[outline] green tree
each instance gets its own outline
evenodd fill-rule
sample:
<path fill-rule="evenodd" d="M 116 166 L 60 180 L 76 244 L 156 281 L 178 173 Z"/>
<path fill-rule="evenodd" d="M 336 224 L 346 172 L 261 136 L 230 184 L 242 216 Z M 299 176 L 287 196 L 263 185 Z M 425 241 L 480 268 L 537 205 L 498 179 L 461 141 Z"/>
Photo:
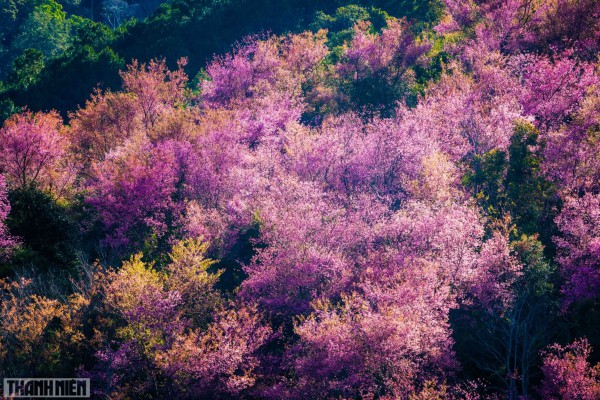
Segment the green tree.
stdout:
<path fill-rule="evenodd" d="M 11 99 L 3 99 L 1 100 L 0 101 L 0 125 L 3 125 L 5 120 L 7 120 L 11 116 L 21 111 L 21 108 L 17 107 Z"/>
<path fill-rule="evenodd" d="M 428 23 L 436 20 L 442 14 L 443 8 L 443 2 L 439 0 L 375 0 L 370 2 L 375 6 L 388 11 L 390 14 L 404 16 L 409 19 L 413 19 L 421 23 Z"/>
<path fill-rule="evenodd" d="M 13 62 L 13 67 L 11 72 L 6 79 L 6 85 L 13 88 L 26 89 L 33 83 L 37 82 L 40 73 L 43 69 L 45 64 L 44 61 L 44 56 L 42 52 L 35 49 L 31 48 L 26 50 L 23 54 L 17 57 Z"/>
<path fill-rule="evenodd" d="M 111 48 L 106 47 L 97 51 L 91 46 L 87 45 L 49 62 L 42 72 L 40 78 L 26 90 L 15 90 L 6 92 L 5 96 L 12 98 L 17 105 L 25 104 L 31 109 L 56 109 L 64 112 L 62 116 L 66 116 L 66 111 L 71 110 L 78 105 L 82 105 L 96 87 L 104 89 L 108 87 L 116 87 L 121 82 L 118 71 L 125 67 L 125 62 Z"/>
<path fill-rule="evenodd" d="M 474 157 L 470 162 L 471 171 L 463 177 L 463 182 L 470 190 L 486 214 L 493 220 L 501 219 L 506 213 L 510 215 L 517 228 L 518 232 L 530 235 L 539 234 L 540 240 L 546 248 L 548 256 L 554 254 L 554 245 L 551 237 L 557 233 L 554 222 L 559 204 L 559 199 L 555 186 L 543 177 L 540 170 L 542 159 L 539 149 L 538 140 L 539 133 L 533 125 L 525 121 L 521 121 L 516 123 L 513 135 L 507 152 L 495 149 L 483 155 Z"/>
<path fill-rule="evenodd" d="M 363 21 L 370 21 L 374 30 L 379 31 L 386 26 L 386 22 L 389 16 L 385 11 L 379 9 L 373 8 L 368 9 L 354 4 L 340 7 L 333 14 L 329 15 L 322 11 L 317 11 L 314 22 L 310 24 L 310 28 L 314 31 L 321 29 L 328 29 L 328 46 L 333 49 L 335 54 L 337 48 L 341 47 L 343 44 L 352 40 L 354 33 L 353 27 L 357 23 Z"/>
<path fill-rule="evenodd" d="M 33 11 L 21 26 L 19 35 L 17 36 L 13 45 L 17 51 L 22 52 L 29 48 L 33 48 L 37 49 L 43 53 L 45 57 L 50 58 L 54 57 L 65 51 L 70 42 L 70 25 L 65 12 L 63 11 L 62 6 L 53 0 L 46 0 L 48 1 L 35 7 Z"/>

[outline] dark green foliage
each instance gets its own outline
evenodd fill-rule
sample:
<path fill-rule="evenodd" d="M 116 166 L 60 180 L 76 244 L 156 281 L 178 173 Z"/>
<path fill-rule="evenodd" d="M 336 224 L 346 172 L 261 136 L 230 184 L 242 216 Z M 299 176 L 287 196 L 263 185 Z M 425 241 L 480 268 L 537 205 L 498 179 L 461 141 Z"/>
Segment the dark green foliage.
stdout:
<path fill-rule="evenodd" d="M 375 0 L 371 2 L 373 6 L 384 10 L 393 15 L 404 16 L 408 19 L 418 21 L 421 23 L 428 23 L 437 20 L 441 15 L 443 8 L 442 2 L 438 0 L 427 1 L 421 0 Z"/>
<path fill-rule="evenodd" d="M 125 67 L 125 62 L 111 49 L 107 47 L 99 51 L 94 50 L 93 46 L 84 46 L 68 56 L 53 60 L 41 73 L 39 78 L 25 90 L 15 89 L 8 90 L 4 95 L 14 100 L 16 104 L 27 104 L 30 109 L 37 110 L 45 110 L 56 109 L 65 113 L 79 105 L 83 106 L 90 94 L 96 87 L 103 88 L 115 87 L 120 83 L 119 71 Z"/>
<path fill-rule="evenodd" d="M 13 59 L 18 55 L 11 51 L 12 43 L 18 34 L 20 26 L 31 13 L 38 1 L 18 0 L 0 0 L 0 78 L 5 77 L 9 70 Z"/>
<path fill-rule="evenodd" d="M 44 56 L 42 52 L 31 48 L 24 51 L 22 55 L 18 56 L 13 62 L 13 67 L 5 82 L 8 87 L 26 90 L 30 85 L 34 84 L 38 81 L 40 72 L 42 71 L 45 65 L 44 60 Z"/>
<path fill-rule="evenodd" d="M 394 116 L 397 104 L 408 96 L 410 92 L 409 83 L 400 76 L 396 76 L 389 80 L 391 72 L 385 69 L 376 72 L 365 78 L 346 82 L 341 85 L 342 91 L 350 98 L 350 103 L 349 108 L 354 109 L 361 110 L 363 116 L 367 119 L 377 116 L 388 118 Z"/>
<path fill-rule="evenodd" d="M 239 232 L 237 239 L 227 250 L 227 252 L 220 257 L 219 261 L 211 267 L 211 271 L 215 272 L 221 270 L 223 271 L 217 284 L 218 289 L 224 292 L 232 292 L 237 289 L 244 279 L 248 276 L 243 269 L 243 265 L 248 265 L 256 254 L 257 249 L 264 248 L 264 244 L 258 242 L 261 226 L 260 218 L 256 215 L 250 226 Z"/>
<path fill-rule="evenodd" d="M 501 218 L 506 204 L 506 196 L 504 184 L 505 178 L 505 171 L 507 167 L 507 157 L 505 152 L 495 149 L 482 155 L 476 155 L 470 162 L 472 170 L 463 177 L 463 183 L 470 188 L 474 196 L 482 207 L 486 214 L 494 218 Z"/>
<path fill-rule="evenodd" d="M 332 49 L 334 53 L 339 52 L 338 48 L 352 40 L 354 31 L 353 28 L 356 23 L 363 21 L 369 21 L 372 25 L 373 31 L 378 32 L 386 26 L 386 22 L 389 16 L 385 11 L 374 8 L 367 9 L 353 4 L 336 9 L 334 14 L 329 15 L 321 11 L 317 12 L 314 22 L 310 24 L 310 28 L 315 32 L 321 29 L 326 29 L 328 32 L 328 46 Z M 338 60 L 332 60 L 334 63 Z"/>
<path fill-rule="evenodd" d="M 16 236 L 20 239 L 22 244 L 13 261 L 14 265 L 30 265 L 46 270 L 54 268 L 70 268 L 76 263 L 76 248 L 79 237 L 78 229 L 71 216 L 68 208 L 58 203 L 49 195 L 34 188 L 14 190 L 9 192 L 9 200 L 11 204 L 11 211 L 7 219 L 7 225 L 12 235 Z"/>
<path fill-rule="evenodd" d="M 551 299 L 558 294 L 554 291 L 558 287 L 556 280 L 557 271 L 556 266 L 549 262 L 544 253 L 544 246 L 538 239 L 537 235 L 528 236 L 522 235 L 512 243 L 514 248 L 515 254 L 524 267 L 522 271 L 523 275 L 518 282 L 517 288 L 519 293 L 528 295 L 534 297 Z M 557 308 L 558 304 L 554 302 L 553 306 Z"/>
<path fill-rule="evenodd" d="M 11 116 L 21 111 L 21 108 L 16 106 L 14 103 L 11 99 L 1 99 L 0 102 L 0 124 L 1 126 L 4 122 L 6 120 Z"/>
<path fill-rule="evenodd" d="M 470 161 L 471 172 L 465 175 L 463 182 L 466 186 L 470 187 L 473 194 L 487 214 L 493 219 L 500 219 L 506 214 L 510 215 L 519 232 L 530 235 L 539 234 L 540 240 L 546 248 L 547 254 L 552 255 L 555 251 L 551 237 L 557 233 L 554 222 L 559 206 L 559 198 L 554 185 L 542 177 L 540 170 L 541 157 L 537 148 L 538 132 L 531 124 L 524 122 L 518 122 L 509 146 L 508 154 L 499 150 L 493 150 L 480 156 L 476 156 Z"/>
<path fill-rule="evenodd" d="M 582 300 L 575 303 L 569 308 L 569 318 L 566 325 L 568 328 L 568 336 L 563 339 L 564 343 L 580 337 L 586 337 L 594 350 L 600 348 L 600 331 L 598 328 L 600 325 L 600 297 L 590 299 Z M 595 350 L 592 354 L 590 361 L 593 364 L 600 362 L 600 351 Z"/>
<path fill-rule="evenodd" d="M 46 58 L 50 58 L 55 57 L 63 53 L 70 44 L 70 23 L 61 5 L 52 0 L 48 0 L 35 7 L 20 27 L 19 33 L 15 38 L 12 44 L 14 53 L 18 54 L 30 48 L 34 48 L 42 52 Z"/>
<path fill-rule="evenodd" d="M 524 233 L 532 234 L 538 231 L 547 244 L 554 233 L 543 228 L 552 224 L 555 216 L 558 195 L 553 185 L 542 177 L 540 171 L 541 157 L 532 150 L 537 145 L 538 132 L 531 124 L 518 124 L 513 135 L 509 152 L 509 164 L 506 177 L 506 191 L 509 202 L 508 206 L 515 222 Z"/>
<path fill-rule="evenodd" d="M 92 46 L 97 51 L 111 44 L 115 40 L 117 33 L 101 23 L 95 22 L 89 19 L 78 17 L 73 17 L 71 18 L 73 29 L 73 45 L 75 48 L 87 46 Z"/>
<path fill-rule="evenodd" d="M 415 73 L 415 85 L 411 88 L 411 92 L 406 101 L 408 105 L 413 107 L 416 106 L 419 96 L 423 96 L 425 94 L 425 90 L 432 81 L 435 82 L 441 78 L 444 66 L 449 61 L 449 55 L 446 51 L 441 51 L 436 53 L 429 58 L 429 64 L 425 66 L 419 65 L 415 65 L 413 69 Z"/>

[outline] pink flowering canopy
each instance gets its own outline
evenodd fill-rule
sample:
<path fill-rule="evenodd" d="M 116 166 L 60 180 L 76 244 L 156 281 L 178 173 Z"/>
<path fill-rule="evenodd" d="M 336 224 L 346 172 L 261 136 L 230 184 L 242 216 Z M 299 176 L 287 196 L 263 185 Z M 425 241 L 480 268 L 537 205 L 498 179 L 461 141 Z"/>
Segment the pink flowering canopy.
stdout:
<path fill-rule="evenodd" d="M 9 254 L 16 244 L 15 239 L 11 235 L 6 224 L 6 219 L 10 212 L 11 207 L 7 197 L 7 187 L 4 181 L 4 178 L 0 176 L 0 256 L 4 258 Z"/>
<path fill-rule="evenodd" d="M 544 375 L 540 392 L 544 398 L 576 399 L 589 400 L 597 398 L 600 394 L 600 365 L 591 365 L 588 360 L 591 353 L 590 345 L 586 339 L 581 339 L 565 346 L 556 345 L 550 346 L 549 350 L 544 353 L 544 358 L 542 368 L 541 368 Z"/>
<path fill-rule="evenodd" d="M 71 183 L 72 173 L 67 151 L 69 144 L 68 140 L 63 131 L 62 121 L 58 114 L 53 112 L 47 114 L 26 112 L 24 114 L 16 115 L 6 121 L 0 132 L 0 146 L 2 155 L 0 159 L 0 170 L 4 173 L 6 180 L 11 187 L 25 188 L 30 186 L 34 186 L 60 194 Z"/>
<path fill-rule="evenodd" d="M 95 395 L 109 398 L 358 399 L 595 399 L 600 395 L 598 366 L 600 283 L 600 77 L 597 58 L 600 38 L 599 3 L 588 0 L 447 0 L 440 2 L 436 21 L 422 25 L 388 16 L 381 30 L 363 19 L 347 27 L 332 46 L 330 31 L 318 30 L 286 35 L 251 35 L 240 41 L 226 54 L 216 55 L 194 79 L 188 79 L 184 57 L 170 70 L 166 60 L 134 61 L 121 73 L 121 90 L 97 90 L 63 121 L 57 112 L 21 112 L 7 119 L 0 131 L 0 265 L 13 274 L 0 281 L 0 372 L 7 376 L 84 376 L 92 379 Z M 13 234 L 41 205 L 19 200 L 31 191 L 53 206 L 50 221 L 78 238 L 76 268 L 61 270 L 65 278 L 26 275 L 42 262 L 26 253 L 35 247 L 32 233 L 22 240 Z M 58 244 L 41 248 L 47 253 L 64 251 Z"/>

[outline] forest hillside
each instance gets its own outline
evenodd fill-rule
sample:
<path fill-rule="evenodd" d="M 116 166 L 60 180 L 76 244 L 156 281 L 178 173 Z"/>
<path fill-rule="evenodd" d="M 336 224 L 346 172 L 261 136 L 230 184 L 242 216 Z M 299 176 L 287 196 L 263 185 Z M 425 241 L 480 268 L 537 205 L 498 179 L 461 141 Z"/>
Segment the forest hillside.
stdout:
<path fill-rule="evenodd" d="M 1 0 L 0 45 L 0 375 L 9 378 L 87 378 L 97 399 L 534 399 L 600 400 L 600 3 L 595 0 L 335 0 L 177 0 L 140 4 L 121 0 Z"/>

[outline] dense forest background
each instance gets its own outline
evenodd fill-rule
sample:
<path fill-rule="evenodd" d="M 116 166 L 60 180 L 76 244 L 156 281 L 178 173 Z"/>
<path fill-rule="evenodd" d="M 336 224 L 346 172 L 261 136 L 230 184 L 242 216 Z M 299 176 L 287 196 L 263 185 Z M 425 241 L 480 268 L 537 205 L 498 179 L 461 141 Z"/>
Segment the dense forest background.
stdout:
<path fill-rule="evenodd" d="M 114 0 L 93 0 L 89 2 L 23 1 L 3 0 L 0 39 L 0 77 L 3 81 L 0 87 L 0 118 L 5 119 L 11 112 L 25 105 L 34 110 L 56 109 L 65 115 L 84 103 L 94 88 L 116 88 L 120 86 L 119 71 L 134 59 L 144 62 L 156 57 L 165 57 L 172 68 L 179 57 L 188 57 L 189 63 L 186 70 L 197 73 L 213 55 L 227 52 L 235 42 L 250 34 L 259 33 L 279 34 L 302 31 L 319 25 L 340 30 L 346 29 L 359 19 L 366 19 L 365 13 L 374 13 L 373 19 L 381 21 L 385 14 L 399 17 L 406 16 L 422 24 L 433 21 L 440 12 L 442 6 L 435 1 L 311 1 L 307 0 L 273 1 L 222 0 L 204 1 L 143 1 L 138 4 Z M 339 8 L 348 5 L 360 6 L 361 10 L 347 9 L 333 22 L 327 18 Z"/>
<path fill-rule="evenodd" d="M 95 398 L 128 399 L 539 399 L 598 400 L 600 393 L 600 3 L 595 0 L 165 0 L 0 0 L 0 375 L 8 377 L 90 377 Z"/>

